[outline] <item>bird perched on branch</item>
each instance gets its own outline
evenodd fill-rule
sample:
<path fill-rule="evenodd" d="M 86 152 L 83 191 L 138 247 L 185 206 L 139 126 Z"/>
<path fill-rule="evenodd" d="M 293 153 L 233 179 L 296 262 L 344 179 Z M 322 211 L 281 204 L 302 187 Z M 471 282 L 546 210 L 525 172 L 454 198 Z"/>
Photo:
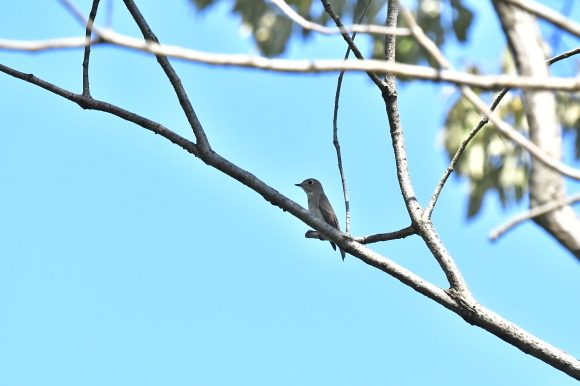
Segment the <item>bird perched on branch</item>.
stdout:
<path fill-rule="evenodd" d="M 314 215 L 328 224 L 339 230 L 340 230 L 338 219 L 325 193 L 321 184 L 318 180 L 310 178 L 305 180 L 299 184 L 295 184 L 303 189 L 307 195 L 308 203 L 308 210 Z M 339 247 L 343 262 L 345 258 L 345 252 Z M 331 241 L 329 242 L 335 251 L 337 246 Z M 327 240 L 321 234 L 320 236 L 321 240 Z"/>

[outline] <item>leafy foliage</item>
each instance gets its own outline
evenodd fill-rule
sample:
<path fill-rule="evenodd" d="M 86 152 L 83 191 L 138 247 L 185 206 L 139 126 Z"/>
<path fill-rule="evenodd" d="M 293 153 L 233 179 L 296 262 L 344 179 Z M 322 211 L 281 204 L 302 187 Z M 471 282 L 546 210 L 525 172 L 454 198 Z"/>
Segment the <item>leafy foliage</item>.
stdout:
<path fill-rule="evenodd" d="M 220 1 L 232 3 L 232 12 L 241 17 L 243 26 L 247 27 L 261 53 L 267 56 L 278 56 L 284 52 L 291 37 L 300 34 L 304 37 L 308 37 L 312 33 L 292 23 L 274 4 L 261 0 L 191 0 L 198 11 L 203 11 Z M 419 0 L 416 8 L 413 12 L 418 22 L 429 36 L 440 46 L 444 44 L 448 35 L 453 35 L 458 41 L 463 42 L 467 41 L 468 31 L 473 19 L 473 13 L 463 5 L 462 0 Z M 322 7 L 320 2 L 311 0 L 287 0 L 288 4 L 292 6 L 305 19 L 324 25 L 334 24 Z M 409 37 L 403 37 L 397 41 L 397 61 L 408 63 L 417 63 L 424 60 L 435 66 L 426 52 L 422 49 Z M 345 24 L 351 24 L 358 18 L 367 4 L 368 0 L 330 0 L 332 7 L 341 18 Z M 363 19 L 362 24 L 375 24 L 384 25 L 386 14 L 386 0 L 373 0 Z M 381 59 L 384 55 L 384 36 L 372 34 L 373 44 L 372 57 Z"/>

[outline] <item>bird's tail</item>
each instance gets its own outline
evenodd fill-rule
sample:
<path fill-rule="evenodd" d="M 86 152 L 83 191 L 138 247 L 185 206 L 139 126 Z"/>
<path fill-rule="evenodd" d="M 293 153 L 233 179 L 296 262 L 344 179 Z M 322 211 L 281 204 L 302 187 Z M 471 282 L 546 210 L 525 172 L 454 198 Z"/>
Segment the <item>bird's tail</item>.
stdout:
<path fill-rule="evenodd" d="M 339 248 L 342 258 L 343 262 L 345 258 L 345 252 L 341 249 Z M 330 242 L 331 245 L 336 252 L 336 244 L 332 242 Z"/>

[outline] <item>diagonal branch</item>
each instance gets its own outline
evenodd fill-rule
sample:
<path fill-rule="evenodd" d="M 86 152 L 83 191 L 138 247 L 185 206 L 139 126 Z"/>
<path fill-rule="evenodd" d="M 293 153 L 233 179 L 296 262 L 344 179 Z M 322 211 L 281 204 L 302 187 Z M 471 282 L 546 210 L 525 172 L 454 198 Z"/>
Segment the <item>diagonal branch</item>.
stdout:
<path fill-rule="evenodd" d="M 180 79 L 165 55 L 156 55 L 157 60 L 164 71 L 174 89 L 180 104 L 196 137 L 197 143 L 201 151 L 212 151 L 205 133 L 198 119 Z M 159 44 L 159 41 L 140 12 L 133 0 L 124 0 L 125 4 L 141 31 L 145 39 Z"/>
<path fill-rule="evenodd" d="M 412 235 L 417 234 L 417 233 L 413 226 L 409 226 L 398 231 L 392 232 L 361 237 L 356 237 L 353 239 L 362 244 L 368 244 L 383 241 L 388 241 L 392 240 L 405 238 Z"/>
<path fill-rule="evenodd" d="M 418 233 L 415 230 L 411 225 L 398 231 L 367 236 L 359 237 L 352 237 L 353 240 L 361 244 L 369 244 L 373 243 L 405 238 Z M 319 232 L 310 230 L 305 233 L 305 238 L 317 239 L 321 239 Z"/>
<path fill-rule="evenodd" d="M 289 18 L 304 29 L 313 31 L 328 35 L 338 34 L 342 31 L 338 28 L 329 28 L 324 26 L 307 20 L 301 16 L 295 11 L 283 0 L 271 0 L 274 4 L 278 6 L 281 11 Z M 362 20 L 357 23 L 350 26 L 344 26 L 344 30 L 348 33 L 379 34 L 390 35 L 407 36 L 410 34 L 410 30 L 406 28 L 393 28 L 376 25 L 362 25 L 360 24 Z"/>
<path fill-rule="evenodd" d="M 200 151 L 211 151 L 210 145 L 186 93 L 180 79 L 164 53 L 156 54 L 157 61 L 161 66 L 173 87 L 181 106 L 196 137 Z M 136 39 L 148 46 L 151 41 L 160 46 L 159 41 L 132 0 L 126 0 L 125 4 L 141 31 L 145 40 L 143 41 Z M 117 35 L 94 26 L 91 22 L 91 16 L 88 20 L 77 7 L 68 0 L 58 0 L 81 22 L 87 25 L 91 24 L 91 30 L 94 30 L 99 36 L 108 35 Z M 96 7 L 94 3 L 92 12 L 91 10 L 92 20 L 94 21 L 93 9 L 96 15 Z M 86 53 L 85 55 L 88 68 L 88 59 Z M 95 1 L 98 6 L 98 0 Z M 88 73 L 87 76 L 87 83 L 88 81 Z"/>
<path fill-rule="evenodd" d="M 440 194 L 451 173 L 453 172 L 456 165 L 462 155 L 470 142 L 475 136 L 489 121 L 489 117 L 484 116 L 480 121 L 468 134 L 463 140 L 446 170 L 437 185 L 429 203 L 425 211 L 425 217 L 430 218 L 431 216 Z M 489 111 L 495 111 L 499 103 L 510 90 L 510 88 L 505 88 L 495 97 Z"/>
<path fill-rule="evenodd" d="M 35 85 L 75 103 L 84 109 L 102 111 L 116 116 L 120 118 L 136 124 L 154 133 L 162 136 L 197 157 L 201 154 L 196 144 L 184 138 L 160 124 L 109 103 L 93 99 L 92 97 L 74 93 L 56 86 L 37 77 L 32 74 L 26 74 L 0 64 L 0 71 L 14 77 Z"/>
<path fill-rule="evenodd" d="M 488 236 L 491 241 L 495 241 L 505 233 L 524 221 L 538 217 L 560 208 L 567 206 L 580 201 L 580 194 L 576 194 L 556 201 L 551 201 L 545 204 L 534 207 L 528 211 L 516 216 L 490 231 Z"/>
<path fill-rule="evenodd" d="M 333 20 L 341 32 L 341 34 L 354 54 L 359 60 L 364 61 L 364 58 L 357 46 L 354 43 L 353 39 L 349 36 L 337 14 L 334 11 L 328 0 L 321 0 L 322 3 L 326 11 Z M 374 72 L 370 71 L 366 71 L 371 80 L 381 89 L 384 88 L 384 84 L 380 79 Z"/>

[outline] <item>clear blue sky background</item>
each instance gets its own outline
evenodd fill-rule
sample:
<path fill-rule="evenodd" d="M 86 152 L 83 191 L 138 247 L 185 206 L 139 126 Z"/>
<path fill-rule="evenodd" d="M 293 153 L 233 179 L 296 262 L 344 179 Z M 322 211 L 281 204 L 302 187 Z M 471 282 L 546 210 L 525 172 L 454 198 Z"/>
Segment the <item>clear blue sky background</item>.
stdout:
<path fill-rule="evenodd" d="M 573 385 L 573 379 L 474 326 L 385 274 L 348 255 L 344 264 L 327 243 L 303 238 L 306 225 L 159 136 L 104 113 L 88 111 L 39 88 L 0 73 L 0 379 L 2 385 L 546 385 Z M 215 150 L 294 200 L 306 206 L 305 194 L 293 185 L 311 176 L 321 180 L 344 225 L 344 211 L 331 134 L 332 109 L 337 75 L 288 75 L 173 61 Z M 580 356 L 579 312 L 580 264 L 531 222 L 520 227 L 493 245 L 485 237 L 488 231 L 527 205 L 502 211 L 494 196 L 486 199 L 483 212 L 474 222 L 465 221 L 466 185 L 452 178 L 443 192 L 434 216 L 435 225 L 478 300 L 510 321 L 575 356 Z M 340 134 L 351 198 L 353 234 L 358 236 L 397 230 L 410 224 L 397 184 L 384 107 L 376 88 L 361 74 L 346 77 L 340 111 Z M 94 49 L 91 61 L 92 95 L 153 119 L 189 138 L 193 137 L 168 82 L 154 59 L 149 55 L 103 46 Z M 449 101 L 444 86 L 424 83 L 402 86 L 399 97 L 413 182 L 420 202 L 425 205 L 447 163 L 437 139 Z M 136 1 L 161 42 L 214 52 L 252 53 L 252 43 L 238 35 L 238 22 L 223 5 L 199 18 L 186 0 L 168 2 Z M 0 37 L 23 40 L 79 36 L 84 31 L 57 2 L 24 0 L 0 2 Z M 0 51 L 0 63 L 80 93 L 82 49 L 31 54 Z M 505 44 L 488 2 L 469 1 L 477 11 L 471 46 L 447 49 L 457 66 L 474 61 L 493 73 Z M 439 286 L 447 286 L 444 275 L 417 236 L 376 245 L 372 248 Z M 341 58 L 345 51 L 340 37 L 315 37 L 307 43 L 293 42 L 286 58 Z M 140 36 L 121 1 L 114 3 L 113 26 L 117 32 Z M 76 2 L 88 13 L 90 0 Z M 574 48 L 571 39 L 556 51 Z M 579 20 L 578 6 L 572 16 Z"/>

